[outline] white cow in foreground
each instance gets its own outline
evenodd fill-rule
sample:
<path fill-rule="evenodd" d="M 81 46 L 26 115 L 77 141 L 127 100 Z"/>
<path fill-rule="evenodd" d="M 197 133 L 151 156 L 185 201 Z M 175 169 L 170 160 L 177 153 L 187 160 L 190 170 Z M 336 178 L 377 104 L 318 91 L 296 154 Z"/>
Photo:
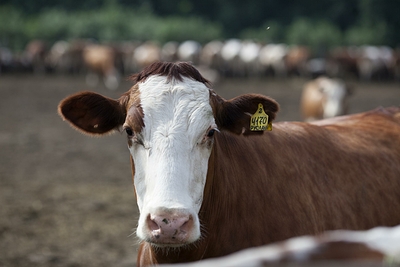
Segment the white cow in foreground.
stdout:
<path fill-rule="evenodd" d="M 354 266 L 399 266 L 400 262 L 400 225 L 392 228 L 388 227 L 377 227 L 367 231 L 353 231 L 339 230 L 327 232 L 319 236 L 305 236 L 292 238 L 282 242 L 276 243 L 270 245 L 247 249 L 224 257 L 205 260 L 189 264 L 179 265 L 172 266 L 209 267 L 213 266 L 224 267 L 240 267 L 244 266 L 249 267 L 280 266 L 327 266 L 328 262 L 331 266 Z"/>

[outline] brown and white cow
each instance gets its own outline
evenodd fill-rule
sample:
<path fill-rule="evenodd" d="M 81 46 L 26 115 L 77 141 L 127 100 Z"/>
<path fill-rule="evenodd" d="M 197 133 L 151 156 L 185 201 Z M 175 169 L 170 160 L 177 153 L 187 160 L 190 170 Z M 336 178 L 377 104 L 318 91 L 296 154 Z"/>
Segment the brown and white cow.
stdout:
<path fill-rule="evenodd" d="M 191 263 L 179 264 L 172 266 L 203 267 L 217 266 L 220 267 L 241 267 L 245 266 L 260 267 L 265 267 L 272 266 L 276 267 L 299 266 L 357 266 L 361 267 L 370 266 L 398 266 L 400 263 L 400 225 L 395 227 L 378 227 L 365 231 L 338 230 L 325 232 L 324 234 L 317 236 L 308 236 L 296 237 L 280 242 L 255 248 L 251 248 L 223 257 Z M 166 267 L 171 265 L 162 265 Z"/>
<path fill-rule="evenodd" d="M 347 114 L 348 110 L 348 98 L 352 93 L 352 89 L 345 82 L 340 79 L 335 79 L 322 76 L 306 83 L 303 87 L 300 103 L 300 107 L 303 119 L 306 121 L 311 121 L 326 118 L 331 118 L 333 117 Z"/>
<path fill-rule="evenodd" d="M 131 159 L 134 185 L 140 216 L 136 233 L 141 241 L 138 257 L 138 266 L 160 263 L 185 262 L 226 255 L 241 249 L 270 243 L 301 235 L 315 234 L 334 229 L 367 229 L 380 225 L 392 226 L 400 224 L 400 114 L 400 108 L 379 109 L 374 111 L 345 117 L 340 117 L 312 124 L 300 122 L 283 122 L 274 124 L 272 131 L 263 132 L 275 118 L 279 105 L 272 99 L 263 95 L 247 94 L 228 100 L 223 99 L 211 89 L 209 84 L 194 67 L 186 63 L 158 63 L 149 66 L 132 78 L 136 85 L 116 100 L 91 92 L 81 92 L 64 99 L 59 106 L 61 116 L 82 132 L 95 136 L 103 135 L 121 128 L 126 132 Z"/>

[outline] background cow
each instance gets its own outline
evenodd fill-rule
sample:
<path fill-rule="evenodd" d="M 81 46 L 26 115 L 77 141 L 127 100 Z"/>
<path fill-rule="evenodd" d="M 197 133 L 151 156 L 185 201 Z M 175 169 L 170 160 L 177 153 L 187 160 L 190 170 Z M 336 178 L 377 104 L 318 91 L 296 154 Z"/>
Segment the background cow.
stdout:
<path fill-rule="evenodd" d="M 348 97 L 352 94 L 352 89 L 343 81 L 339 79 L 333 79 L 323 76 L 306 83 L 303 88 L 300 107 L 303 118 L 305 121 L 309 121 L 338 116 L 347 114 L 348 110 Z"/>
<path fill-rule="evenodd" d="M 259 58 L 260 63 L 264 68 L 266 73 L 270 73 L 277 77 L 283 77 L 287 75 L 287 70 L 285 62 L 285 58 L 287 54 L 288 50 L 288 46 L 285 44 L 267 44 L 260 49 Z"/>
<path fill-rule="evenodd" d="M 83 52 L 83 56 L 84 62 L 89 71 L 86 79 L 88 84 L 92 86 L 98 85 L 97 84 L 99 76 L 103 78 L 105 86 L 109 89 L 114 90 L 118 88 L 120 81 L 120 73 L 115 65 L 117 54 L 113 47 L 106 45 L 101 45 L 93 44 L 85 47 Z"/>
<path fill-rule="evenodd" d="M 298 122 L 274 123 L 273 130 L 263 133 L 262 129 L 270 127 L 278 110 L 278 104 L 269 97 L 253 94 L 242 95 L 227 101 L 217 95 L 196 69 L 187 63 L 158 63 L 151 65 L 132 78 L 136 84 L 117 101 L 89 91 L 78 93 L 63 100 L 58 107 L 61 116 L 82 132 L 93 135 L 102 135 L 121 128 L 125 129 L 131 158 L 134 184 L 140 216 L 136 233 L 142 241 L 138 256 L 138 266 L 160 263 L 186 262 L 225 255 L 246 248 L 283 240 L 295 236 L 320 233 L 334 229 L 367 229 L 380 225 L 394 226 L 400 224 L 400 137 L 400 108 L 380 109 L 365 113 L 322 121 L 313 124 Z"/>
<path fill-rule="evenodd" d="M 161 48 L 158 43 L 150 41 L 149 41 L 140 45 L 134 50 L 133 55 L 133 60 L 134 68 L 136 71 L 140 71 L 145 67 L 151 64 L 160 60 L 161 58 Z"/>
<path fill-rule="evenodd" d="M 342 230 L 330 231 L 318 236 L 307 236 L 292 238 L 288 240 L 266 246 L 244 250 L 234 254 L 216 259 L 212 259 L 184 265 L 190 267 L 206 267 L 210 266 L 227 267 L 238 267 L 249 266 L 258 267 L 273 266 L 277 267 L 282 266 L 368 266 L 397 266 L 400 262 L 400 226 L 391 228 L 385 227 L 379 227 L 366 231 L 350 231 Z M 172 266 L 183 266 L 178 264 Z"/>

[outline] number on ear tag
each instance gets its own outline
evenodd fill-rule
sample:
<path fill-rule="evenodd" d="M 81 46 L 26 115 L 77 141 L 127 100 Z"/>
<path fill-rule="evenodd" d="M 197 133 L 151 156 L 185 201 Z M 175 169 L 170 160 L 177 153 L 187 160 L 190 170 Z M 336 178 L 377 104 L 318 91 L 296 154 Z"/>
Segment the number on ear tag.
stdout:
<path fill-rule="evenodd" d="M 262 103 L 258 104 L 258 108 L 256 112 L 256 113 L 251 116 L 250 125 L 250 130 L 253 131 L 259 131 L 272 130 L 272 125 L 268 120 L 269 116 L 265 113 Z"/>

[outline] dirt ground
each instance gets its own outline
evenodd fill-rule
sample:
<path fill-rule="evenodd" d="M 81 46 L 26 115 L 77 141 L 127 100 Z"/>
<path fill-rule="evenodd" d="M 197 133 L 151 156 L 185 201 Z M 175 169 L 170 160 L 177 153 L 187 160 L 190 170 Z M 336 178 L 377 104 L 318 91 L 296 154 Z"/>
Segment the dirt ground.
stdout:
<path fill-rule="evenodd" d="M 57 105 L 61 99 L 72 93 L 89 89 L 116 98 L 130 87 L 130 82 L 124 82 L 117 91 L 109 91 L 101 84 L 94 90 L 85 85 L 85 77 L 16 75 L 0 75 L 0 266 L 7 267 L 48 266 L 77 267 L 81 266 L 90 267 L 111 266 L 116 267 L 135 266 L 137 246 L 134 230 L 137 224 L 138 212 L 133 194 L 128 152 L 125 137 L 119 133 L 101 138 L 90 138 L 77 132 L 60 119 L 57 113 Z M 303 79 L 274 80 L 255 79 L 253 80 L 227 80 L 215 85 L 215 89 L 221 96 L 228 98 L 247 92 L 263 93 L 276 99 L 282 105 L 277 121 L 300 120 L 299 101 Z M 400 83 L 368 83 L 349 82 L 356 88 L 350 102 L 350 113 L 365 111 L 380 106 L 400 105 Z"/>

